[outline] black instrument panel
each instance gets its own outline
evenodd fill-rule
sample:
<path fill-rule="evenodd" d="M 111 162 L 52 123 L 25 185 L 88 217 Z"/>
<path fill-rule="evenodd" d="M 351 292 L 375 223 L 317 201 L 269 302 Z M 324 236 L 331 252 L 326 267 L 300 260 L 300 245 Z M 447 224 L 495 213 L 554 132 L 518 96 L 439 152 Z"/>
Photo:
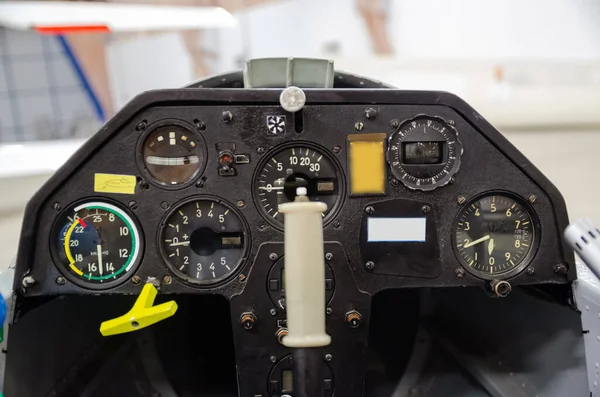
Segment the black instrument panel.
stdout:
<path fill-rule="evenodd" d="M 220 295 L 228 299 L 240 395 L 280 396 L 289 385 L 290 351 L 277 340 L 285 328 L 285 305 L 283 221 L 275 206 L 292 200 L 297 187 L 305 187 L 311 199 L 325 202 L 329 208 L 324 217 L 327 304 L 326 325 L 333 342 L 323 350 L 323 387 L 326 395 L 361 396 L 364 383 L 372 299 L 378 292 L 395 288 L 480 286 L 489 291 L 491 282 L 502 280 L 517 285 L 568 283 L 576 277 L 573 254 L 560 240 L 568 221 L 565 204 L 557 189 L 493 127 L 458 97 L 442 92 L 416 92 L 382 89 L 306 90 L 307 104 L 299 113 L 286 113 L 279 105 L 280 89 L 179 89 L 147 92 L 139 96 L 119 112 L 64 165 L 28 203 L 18 254 L 15 281 L 19 304 L 32 297 L 66 295 L 136 295 L 149 278 L 160 285 L 160 294 Z M 25 276 L 35 281 L 22 283 Z"/>
<path fill-rule="evenodd" d="M 466 119 L 453 106 L 468 106 L 450 94 L 373 90 L 335 92 L 307 90 L 309 101 L 301 113 L 289 114 L 276 105 L 277 90 L 184 90 L 145 93 L 122 110 L 65 165 L 36 196 L 27 208 L 35 222 L 25 224 L 24 232 L 36 241 L 35 249 L 19 253 L 18 271 L 36 278 L 36 285 L 24 291 L 26 296 L 35 295 L 91 292 L 79 285 L 55 282 L 61 275 L 51 254 L 50 246 L 55 243 L 52 227 L 65 208 L 80 200 L 91 198 L 116 203 L 139 223 L 144 247 L 136 273 L 139 278 L 174 276 L 171 283 L 162 286 L 162 293 L 203 293 L 211 283 L 189 283 L 165 263 L 165 249 L 155 245 L 168 216 L 179 201 L 212 198 L 220 199 L 248 225 L 243 248 L 248 250 L 247 259 L 226 277 L 230 282 L 214 284 L 214 292 L 230 296 L 243 290 L 243 283 L 237 275 L 250 273 L 259 246 L 265 242 L 282 242 L 282 220 L 278 219 L 276 204 L 291 200 L 296 186 L 307 186 L 310 196 L 328 203 L 331 210 L 325 217 L 325 240 L 343 243 L 353 273 L 361 289 L 374 292 L 382 288 L 430 286 L 476 285 L 485 280 L 475 271 L 459 271 L 469 264 L 456 255 L 453 245 L 455 220 L 464 205 L 485 192 L 505 192 L 526 203 L 533 212 L 537 228 L 535 252 L 528 253 L 526 267 L 536 270 L 511 274 L 512 284 L 554 283 L 568 281 L 564 274 L 557 274 L 553 266 L 565 263 L 570 278 L 574 275 L 569 251 L 563 249 L 559 236 L 566 219 L 564 204 L 553 186 L 489 125 L 471 111 L 472 119 Z M 348 136 L 384 132 L 390 141 L 386 143 L 386 194 L 353 196 L 349 194 L 349 158 L 347 144 Z M 368 218 L 423 218 L 428 234 L 426 241 L 370 242 L 361 228 Z M 101 193 L 93 190 L 96 173 L 132 176 L 137 179 L 133 194 Z M 388 204 L 386 208 L 407 208 L 407 201 L 414 201 L 427 211 L 401 211 L 402 215 L 369 214 L 367 209 Z M 384 247 L 385 271 L 380 271 L 377 258 L 368 256 L 374 245 Z M 415 181 L 404 181 L 399 173 L 415 175 L 420 173 L 426 187 L 422 190 L 411 185 Z M 111 293 L 131 293 L 140 288 L 130 282 L 106 290 Z M 454 169 L 450 178 L 431 189 L 432 177 Z M 366 105 L 355 102 L 378 103 L 376 117 L 365 118 Z M 148 147 L 164 139 L 172 144 L 152 155 Z M 417 254 L 423 244 L 431 245 L 426 258 Z M 415 137 L 420 128 L 426 136 L 421 143 Z M 410 142 L 397 142 L 400 134 L 409 137 Z M 294 129 L 300 116 L 302 121 L 302 131 Z M 165 167 L 182 171 L 169 174 Z M 431 138 L 432 130 L 443 138 Z M 396 163 L 404 160 L 406 171 Z M 199 141 L 197 150 L 188 144 Z M 405 227 L 400 223 L 382 227 Z M 460 160 L 461 168 L 451 166 Z"/>

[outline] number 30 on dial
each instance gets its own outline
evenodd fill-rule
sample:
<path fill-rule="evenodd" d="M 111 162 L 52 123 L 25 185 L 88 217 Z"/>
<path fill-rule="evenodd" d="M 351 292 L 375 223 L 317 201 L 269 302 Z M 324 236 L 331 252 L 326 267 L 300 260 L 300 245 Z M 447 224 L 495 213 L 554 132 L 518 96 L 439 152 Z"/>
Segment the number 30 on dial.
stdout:
<path fill-rule="evenodd" d="M 129 214 L 118 206 L 104 201 L 92 201 L 74 205 L 63 212 L 55 224 L 53 232 L 54 243 L 52 249 L 55 261 L 64 275 L 76 284 L 86 287 L 98 289 L 111 287 L 127 279 L 139 263 L 141 244 L 140 234 L 135 222 Z"/>
<path fill-rule="evenodd" d="M 481 196 L 468 203 L 462 208 L 457 217 L 453 237 L 456 252 L 460 262 L 468 271 L 477 276 L 485 279 L 511 276 L 524 269 L 530 261 L 537 242 L 537 222 L 528 207 L 522 200 L 507 194 L 498 193 Z"/>

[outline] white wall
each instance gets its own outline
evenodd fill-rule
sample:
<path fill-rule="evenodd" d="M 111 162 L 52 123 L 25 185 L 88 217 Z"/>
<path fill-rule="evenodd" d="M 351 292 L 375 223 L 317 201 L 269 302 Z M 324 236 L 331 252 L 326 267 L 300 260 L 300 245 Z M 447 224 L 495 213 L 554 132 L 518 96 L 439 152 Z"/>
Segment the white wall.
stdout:
<path fill-rule="evenodd" d="M 388 28 L 397 56 L 403 58 L 484 59 L 532 59 L 549 58 L 591 60 L 600 60 L 600 0 L 388 0 L 390 18 Z M 240 67 L 240 59 L 254 57 L 287 56 L 311 57 L 328 56 L 326 49 L 328 43 L 337 42 L 340 50 L 335 56 L 358 57 L 372 54 L 365 26 L 353 0 L 290 0 L 234 14 L 241 21 L 237 28 L 216 31 L 206 37 L 205 47 L 220 53 L 220 59 L 212 64 L 215 73 Z"/>
<path fill-rule="evenodd" d="M 398 54 L 407 57 L 446 58 L 539 58 L 600 59 L 600 0 L 510 0 L 492 1 L 470 0 L 397 0 L 391 2 L 394 22 L 391 26 L 391 34 Z"/>
<path fill-rule="evenodd" d="M 192 61 L 179 33 L 165 33 L 154 35 L 143 35 L 113 40 L 107 47 L 108 70 L 110 78 L 112 98 L 115 109 L 119 109 L 135 96 L 145 90 L 167 88 L 178 88 L 194 80 Z"/>

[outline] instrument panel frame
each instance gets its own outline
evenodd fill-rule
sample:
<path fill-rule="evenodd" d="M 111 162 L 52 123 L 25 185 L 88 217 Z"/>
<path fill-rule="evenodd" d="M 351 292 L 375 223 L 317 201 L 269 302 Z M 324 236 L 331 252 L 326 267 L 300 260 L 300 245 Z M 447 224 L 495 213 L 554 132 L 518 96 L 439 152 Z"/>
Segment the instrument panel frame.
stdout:
<path fill-rule="evenodd" d="M 76 191 L 63 195 L 72 199 L 60 203 L 53 201 L 65 182 L 77 172 L 81 171 L 89 177 L 93 170 L 85 170 L 86 161 L 95 155 L 116 135 L 128 131 L 127 139 L 138 140 L 133 127 L 142 121 L 150 108 L 159 107 L 177 109 L 191 121 L 197 117 L 192 108 L 205 106 L 220 116 L 221 110 L 239 106 L 278 108 L 281 89 L 207 89 L 178 89 L 149 91 L 136 97 L 110 120 L 63 165 L 32 198 L 26 208 L 27 220 L 23 225 L 16 266 L 14 288 L 25 296 L 31 296 L 73 293 L 91 293 L 72 285 L 58 285 L 49 279 L 56 273 L 48 269 L 37 269 L 40 283 L 23 290 L 22 279 L 34 270 L 30 266 L 54 266 L 50 263 L 34 262 L 37 254 L 35 248 L 42 221 L 51 219 L 51 225 L 58 215 L 56 206 L 67 205 L 81 198 Z M 512 192 L 526 198 L 534 190 L 547 197 L 547 204 L 541 196 L 534 208 L 547 214 L 552 211 L 555 220 L 553 228 L 561 233 L 569 223 L 564 199 L 556 187 L 505 138 L 480 115 L 457 96 L 443 92 L 405 91 L 386 89 L 354 89 L 336 90 L 306 89 L 307 109 L 312 106 L 346 105 L 349 119 L 353 126 L 357 118 L 354 106 L 406 106 L 415 109 L 415 114 L 422 113 L 422 107 L 436 107 L 449 114 L 458 114 L 464 125 L 469 125 L 486 140 L 534 184 L 535 189 L 523 187 L 522 192 L 517 186 Z M 360 289 L 374 293 L 387 288 L 427 286 L 481 285 L 481 280 L 468 274 L 458 281 L 446 268 L 443 277 L 430 284 L 423 284 L 423 280 L 404 278 L 386 278 L 365 272 L 361 263 L 352 262 L 351 266 Z M 526 278 L 523 273 L 517 275 L 520 284 L 563 283 L 576 279 L 573 253 L 559 237 L 557 263 L 549 263 L 546 269 Z M 228 298 L 244 289 L 244 281 L 237 277 L 220 287 L 211 289 L 209 293 L 218 293 Z M 336 232 L 330 223 L 326 228 L 326 239 L 343 241 L 349 237 L 356 238 L 356 231 L 339 228 Z M 150 196 L 147 191 L 136 198 L 140 207 L 160 219 L 165 211 L 147 205 L 143 200 Z M 197 288 L 187 287 L 175 280 L 171 285 L 164 286 L 163 293 L 199 292 Z M 281 241 L 284 235 L 271 227 L 261 233 L 260 241 Z M 141 287 L 126 283 L 109 292 L 136 293 Z M 273 139 L 271 144 L 307 139 L 305 134 L 294 135 L 290 132 L 285 141 Z M 130 204 L 131 197 L 112 194 L 102 198 L 115 199 L 124 206 Z M 238 269 L 244 273 L 249 272 L 256 252 L 253 247 L 248 261 Z M 567 274 L 553 274 L 552 266 L 563 263 L 567 268 Z M 477 193 L 475 185 L 457 193 L 470 198 Z M 208 145 L 206 173 L 214 161 L 215 155 Z M 356 202 L 359 207 L 371 200 L 380 201 L 375 197 L 362 197 Z M 182 200 L 185 189 L 178 189 L 172 203 Z M 427 196 L 427 192 L 415 192 L 415 199 L 420 200 Z M 240 195 L 248 203 L 254 200 L 247 192 Z M 148 248 L 144 258 L 152 262 L 157 253 L 150 255 Z M 242 140 L 249 139 L 253 132 L 247 131 L 241 135 Z M 159 266 L 166 267 L 163 263 L 156 263 L 150 270 L 155 273 Z M 365 132 L 381 131 L 382 119 L 376 130 L 366 128 Z M 343 171 L 347 173 L 347 163 L 340 161 Z M 315 122 L 325 125 L 325 116 Z M 246 213 L 242 210 L 246 222 L 252 224 Z M 446 120 L 448 115 L 435 113 Z M 456 186 L 447 186 L 442 189 L 456 189 Z M 252 227 L 251 234 L 257 234 L 256 228 Z M 149 235 L 142 227 L 141 234 Z M 388 188 L 388 192 L 402 187 Z M 193 195 L 204 195 L 201 190 Z M 357 132 L 348 129 L 348 134 Z M 455 259 L 456 267 L 461 265 Z M 45 289 L 39 288 L 44 283 Z"/>

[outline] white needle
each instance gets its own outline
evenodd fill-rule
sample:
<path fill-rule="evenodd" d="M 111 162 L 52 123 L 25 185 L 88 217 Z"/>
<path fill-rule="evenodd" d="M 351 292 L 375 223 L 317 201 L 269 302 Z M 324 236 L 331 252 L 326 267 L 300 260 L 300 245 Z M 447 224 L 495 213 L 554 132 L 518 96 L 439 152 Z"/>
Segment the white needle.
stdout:
<path fill-rule="evenodd" d="M 102 252 L 102 248 L 100 244 L 98 244 L 97 247 L 97 251 L 99 266 L 99 273 L 101 277 L 103 273 Z"/>
<path fill-rule="evenodd" d="M 179 242 L 170 244 L 169 246 L 183 246 L 188 245 L 191 243 L 188 241 L 184 242 Z"/>
<path fill-rule="evenodd" d="M 490 235 L 486 235 L 486 236 L 466 244 L 465 244 L 463 248 L 468 248 L 475 245 L 488 240 L 490 239 Z"/>
<path fill-rule="evenodd" d="M 495 246 L 494 245 L 494 239 L 492 238 L 489 243 L 488 248 L 488 252 L 490 256 L 491 256 Z"/>
<path fill-rule="evenodd" d="M 265 190 L 269 191 L 274 190 L 284 190 L 284 187 L 258 187 L 259 190 Z"/>

